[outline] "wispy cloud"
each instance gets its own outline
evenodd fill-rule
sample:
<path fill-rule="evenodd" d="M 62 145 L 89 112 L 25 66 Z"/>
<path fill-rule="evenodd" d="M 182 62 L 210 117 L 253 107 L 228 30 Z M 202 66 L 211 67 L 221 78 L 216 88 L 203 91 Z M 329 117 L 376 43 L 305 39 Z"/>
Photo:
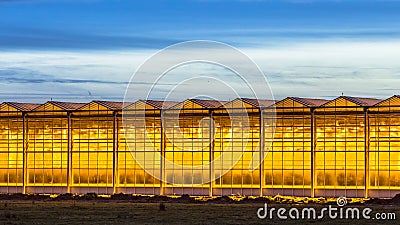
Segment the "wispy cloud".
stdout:
<path fill-rule="evenodd" d="M 2 83 L 41 83 L 57 83 L 68 84 L 66 83 L 75 84 L 93 83 L 96 84 L 128 84 L 128 82 L 120 82 L 103 80 L 95 79 L 75 79 L 59 78 L 45 74 L 35 71 L 24 68 L 6 68 L 4 69 L 0 69 L 0 78 Z"/>
<path fill-rule="evenodd" d="M 126 35 L 109 35 L 93 33 L 81 33 L 69 31 L 63 31 L 60 29 L 50 29 L 27 27 L 10 27 L 0 24 L 2 31 L 0 34 L 0 49 L 77 49 L 81 50 L 86 49 L 119 49 L 142 48 L 159 48 L 178 42 L 179 39 L 140 36 Z"/>
<path fill-rule="evenodd" d="M 348 42 L 304 43 L 283 47 L 270 48 L 266 47 L 259 50 L 248 50 L 250 54 L 263 69 L 270 81 L 273 90 L 276 97 L 281 98 L 285 96 L 328 97 L 337 96 L 343 93 L 348 95 L 378 97 L 384 98 L 400 92 L 400 81 L 398 78 L 400 75 L 400 67 L 397 60 L 400 56 L 400 41 L 380 42 L 373 41 L 369 42 Z"/>
<path fill-rule="evenodd" d="M 342 93 L 348 95 L 378 97 L 385 98 L 394 94 L 400 94 L 400 67 L 398 63 L 400 56 L 400 40 L 389 42 L 341 42 L 319 43 L 301 43 L 272 47 L 266 46 L 254 48 L 241 48 L 244 52 L 254 59 L 267 76 L 274 94 L 277 100 L 288 96 L 321 97 L 331 98 Z M 90 100 L 94 99 L 117 100 L 123 100 L 125 90 L 132 74 L 154 51 L 142 50 L 133 50 L 129 51 L 107 51 L 67 52 L 63 51 L 5 52 L 0 53 L 0 101 L 18 99 L 22 101 L 42 102 L 51 98 L 58 100 Z M 213 76 L 229 81 L 232 86 L 238 90 L 242 90 L 240 81 L 236 81 L 232 75 L 222 70 L 207 67 L 187 68 L 182 67 L 171 71 L 165 79 L 161 80 L 154 91 L 152 97 L 156 98 L 165 95 L 179 82 L 192 76 Z M 213 81 L 207 79 L 203 81 L 188 83 L 180 88 L 174 98 L 183 99 L 200 92 L 226 99 L 232 98 L 225 89 L 217 88 Z M 144 87 L 151 85 L 152 81 L 144 80 L 135 84 L 138 98 L 142 97 Z"/>

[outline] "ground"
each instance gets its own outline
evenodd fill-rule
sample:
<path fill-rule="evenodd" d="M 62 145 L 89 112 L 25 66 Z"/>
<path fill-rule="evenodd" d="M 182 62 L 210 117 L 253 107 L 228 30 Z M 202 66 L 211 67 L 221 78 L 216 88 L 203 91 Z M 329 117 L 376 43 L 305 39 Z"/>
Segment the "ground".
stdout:
<path fill-rule="evenodd" d="M 323 224 L 379 224 L 398 224 L 398 220 L 382 220 L 378 221 L 374 220 L 332 220 L 328 219 L 318 220 L 278 220 L 275 214 L 274 220 L 266 219 L 262 220 L 257 217 L 257 210 L 265 204 L 261 203 L 244 204 L 184 203 L 165 203 L 165 210 L 160 210 L 160 203 L 135 203 L 123 201 L 99 201 L 95 200 L 81 201 L 70 200 L 62 201 L 46 201 L 20 200 L 14 201 L 4 200 L 0 202 L 0 224 L 112 224 L 166 224 L 181 225 L 186 224 L 195 225 L 244 224 L 248 225 L 255 224 L 274 224 L 277 222 L 284 224 L 302 224 L 306 223 Z M 365 205 L 349 206 L 362 208 L 369 207 L 375 212 L 394 212 L 400 220 L 400 206 L 386 205 Z M 269 204 L 268 207 L 283 207 L 288 208 L 295 207 L 300 209 L 303 207 L 315 207 L 319 209 L 328 205 L 321 204 Z"/>

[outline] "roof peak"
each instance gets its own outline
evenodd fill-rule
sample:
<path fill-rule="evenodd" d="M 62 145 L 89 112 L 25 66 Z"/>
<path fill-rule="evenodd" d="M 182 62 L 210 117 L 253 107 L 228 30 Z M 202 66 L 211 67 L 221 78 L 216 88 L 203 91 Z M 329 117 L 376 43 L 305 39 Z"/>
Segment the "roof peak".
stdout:
<path fill-rule="evenodd" d="M 20 111 L 30 111 L 36 108 L 36 107 L 40 106 L 40 104 L 30 103 L 11 102 L 3 102 L 3 104 L 6 104 Z"/>
<path fill-rule="evenodd" d="M 352 102 L 361 106 L 372 106 L 376 104 L 377 104 L 383 100 L 381 99 L 372 98 L 364 97 L 346 96 L 341 96 L 339 97 L 333 100 L 335 100 L 341 98 L 341 97 Z"/>
<path fill-rule="evenodd" d="M 318 98 L 311 98 L 293 97 L 289 97 L 285 99 L 291 99 L 295 101 L 308 107 L 318 107 L 327 103 L 329 100 Z"/>

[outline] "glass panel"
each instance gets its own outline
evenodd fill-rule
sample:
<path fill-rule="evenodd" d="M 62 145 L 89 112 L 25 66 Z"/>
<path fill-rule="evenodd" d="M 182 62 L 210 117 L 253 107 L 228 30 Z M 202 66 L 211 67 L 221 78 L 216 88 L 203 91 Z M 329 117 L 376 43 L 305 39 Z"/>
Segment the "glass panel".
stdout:
<path fill-rule="evenodd" d="M 67 180 L 66 176 L 67 172 L 68 142 L 68 118 L 29 118 L 27 124 L 28 141 L 27 148 L 27 163 L 28 175 L 27 184 L 33 186 L 43 185 L 44 186 L 54 186 L 66 185 Z"/>
<path fill-rule="evenodd" d="M 311 187 L 311 117 L 310 108 L 301 105 L 289 99 L 282 102 L 282 108 L 277 108 L 276 123 L 276 128 L 273 137 L 273 141 L 268 153 L 264 161 L 265 181 L 264 186 L 267 188 L 303 188 L 307 189 Z M 266 125 L 271 119 L 266 111 L 264 116 Z M 266 133 L 266 142 L 271 141 L 267 138 L 273 135 Z M 271 132 L 266 126 L 264 132 Z"/>
<path fill-rule="evenodd" d="M 337 108 L 321 108 L 317 109 L 315 117 L 316 129 L 316 158 L 315 162 L 316 170 L 316 182 L 317 188 L 333 188 L 356 189 L 364 188 L 364 162 L 365 158 L 364 137 L 364 133 L 365 129 L 363 108 L 359 107 L 347 107 L 355 104 L 343 99 L 339 99 L 335 102 Z"/>
<path fill-rule="evenodd" d="M 370 114 L 370 151 L 369 155 L 370 161 L 370 184 L 371 188 L 384 189 L 396 189 L 400 188 L 400 114 L 396 113 L 387 113 L 391 111 L 396 111 L 396 107 L 390 105 L 388 100 L 385 108 L 377 107 L 374 113 Z"/>
<path fill-rule="evenodd" d="M 165 178 L 167 182 L 166 187 L 208 187 L 207 181 L 209 180 L 209 171 L 205 165 L 209 165 L 210 155 L 210 121 L 211 123 L 208 110 L 204 109 L 200 106 L 189 101 L 185 101 L 181 110 L 169 110 L 164 112 L 163 116 L 165 124 L 165 159 L 171 163 L 166 163 L 165 167 Z M 177 118 L 176 122 L 173 118 Z"/>
<path fill-rule="evenodd" d="M 76 186 L 112 186 L 113 145 L 113 117 L 99 117 L 95 116 L 87 117 L 76 117 L 72 118 L 72 184 Z"/>
<path fill-rule="evenodd" d="M 125 187 L 159 187 L 160 181 L 150 174 L 160 175 L 160 159 L 160 155 L 144 154 L 148 151 L 152 150 L 161 151 L 161 129 L 160 110 L 148 110 L 144 111 L 139 109 L 144 109 L 144 105 L 136 110 L 135 107 L 130 111 L 131 115 L 126 114 L 125 122 L 129 125 L 123 128 L 122 118 L 118 118 L 118 176 L 117 185 Z M 138 116 L 145 116 L 145 124 L 139 120 Z M 145 167 L 147 171 L 144 170 Z"/>
<path fill-rule="evenodd" d="M 23 128 L 22 117 L 16 117 L 13 115 L 8 113 L 4 113 L 0 119 L 0 185 L 5 186 L 21 186 L 23 181 L 22 177 L 23 159 Z"/>

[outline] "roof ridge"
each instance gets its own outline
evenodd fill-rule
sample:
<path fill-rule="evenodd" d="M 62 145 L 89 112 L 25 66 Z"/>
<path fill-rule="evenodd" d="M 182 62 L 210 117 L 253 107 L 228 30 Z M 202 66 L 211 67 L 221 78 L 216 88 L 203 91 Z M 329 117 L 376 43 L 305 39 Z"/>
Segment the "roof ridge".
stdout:
<path fill-rule="evenodd" d="M 361 106 L 371 106 L 376 104 L 384 100 L 379 99 L 363 97 L 345 96 L 341 96 L 337 98 L 335 99 L 337 99 L 341 97 L 345 98 L 347 100 L 352 101 L 352 102 Z"/>
<path fill-rule="evenodd" d="M 238 98 L 240 99 L 244 102 L 251 105 L 255 107 L 267 107 L 272 105 L 277 102 L 274 100 L 263 99 L 249 98 Z"/>
<path fill-rule="evenodd" d="M 58 101 L 49 101 L 43 104 L 44 105 L 48 103 L 52 104 L 58 107 L 59 107 L 64 110 L 72 110 L 77 109 L 89 103 L 68 102 Z"/>
<path fill-rule="evenodd" d="M 325 99 L 319 98 L 311 98 L 293 97 L 288 97 L 288 98 L 293 100 L 299 103 L 309 107 L 316 107 L 321 106 L 330 101 Z"/>
<path fill-rule="evenodd" d="M 227 102 L 217 100 L 203 99 L 188 99 L 188 100 L 200 105 L 206 108 L 218 108 L 220 107 L 225 103 Z M 212 104 L 213 103 L 215 104 Z"/>
<path fill-rule="evenodd" d="M 28 103 L 12 102 L 3 102 L 3 103 L 15 108 L 16 109 L 20 111 L 30 111 L 40 106 L 40 104 L 32 103 Z"/>
<path fill-rule="evenodd" d="M 124 102 L 108 101 L 99 100 L 95 100 L 93 101 L 87 104 L 89 104 L 93 102 L 97 103 L 109 109 L 113 110 L 117 110 L 121 109 L 122 110 Z"/>
<path fill-rule="evenodd" d="M 374 105 L 375 106 L 377 106 L 384 103 L 384 102 L 389 101 L 394 98 L 396 98 L 400 99 L 400 95 L 394 95 L 390 97 L 379 102 Z"/>

